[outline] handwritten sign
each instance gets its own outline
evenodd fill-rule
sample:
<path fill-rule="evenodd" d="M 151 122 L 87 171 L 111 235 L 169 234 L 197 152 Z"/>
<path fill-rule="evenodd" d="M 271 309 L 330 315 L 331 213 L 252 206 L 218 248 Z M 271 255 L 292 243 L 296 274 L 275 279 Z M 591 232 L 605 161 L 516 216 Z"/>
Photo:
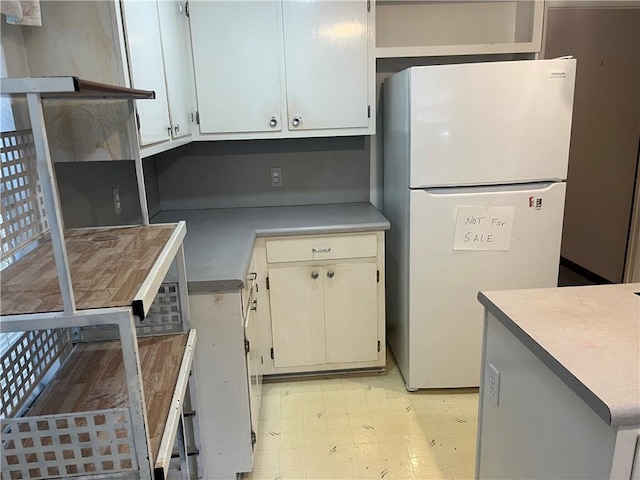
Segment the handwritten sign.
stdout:
<path fill-rule="evenodd" d="M 454 250 L 480 250 L 509 251 L 510 245 L 514 215 L 514 207 L 458 207 L 457 212 L 454 240 Z"/>

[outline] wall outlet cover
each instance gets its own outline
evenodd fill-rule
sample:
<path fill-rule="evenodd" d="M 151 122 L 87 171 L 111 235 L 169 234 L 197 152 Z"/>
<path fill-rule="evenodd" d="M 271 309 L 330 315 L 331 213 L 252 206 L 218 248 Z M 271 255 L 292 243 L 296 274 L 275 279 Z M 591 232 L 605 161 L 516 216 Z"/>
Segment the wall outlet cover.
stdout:
<path fill-rule="evenodd" d="M 270 171 L 271 185 L 273 187 L 281 187 L 282 185 L 282 175 L 281 168 L 277 167 L 273 167 Z"/>
<path fill-rule="evenodd" d="M 113 198 L 115 215 L 120 215 L 122 210 L 121 209 L 121 205 L 119 193 L 119 189 L 117 188 L 112 189 Z"/>
<path fill-rule="evenodd" d="M 500 377 L 500 373 L 496 367 L 490 362 L 489 362 L 487 366 L 487 376 L 485 385 L 489 399 L 497 406 L 499 405 Z"/>

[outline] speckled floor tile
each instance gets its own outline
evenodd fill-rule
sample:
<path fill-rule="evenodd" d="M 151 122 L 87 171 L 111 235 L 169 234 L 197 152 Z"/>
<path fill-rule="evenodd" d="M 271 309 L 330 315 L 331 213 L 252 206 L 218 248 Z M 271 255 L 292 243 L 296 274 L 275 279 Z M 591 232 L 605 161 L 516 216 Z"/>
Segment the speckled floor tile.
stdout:
<path fill-rule="evenodd" d="M 478 389 L 440 390 L 408 392 L 392 355 L 388 353 L 386 371 L 382 373 L 344 375 L 331 377 L 277 380 L 268 380 L 264 385 L 253 473 L 243 475 L 246 480 L 286 480 L 409 479 L 413 480 L 470 479 L 474 476 L 478 399 Z"/>

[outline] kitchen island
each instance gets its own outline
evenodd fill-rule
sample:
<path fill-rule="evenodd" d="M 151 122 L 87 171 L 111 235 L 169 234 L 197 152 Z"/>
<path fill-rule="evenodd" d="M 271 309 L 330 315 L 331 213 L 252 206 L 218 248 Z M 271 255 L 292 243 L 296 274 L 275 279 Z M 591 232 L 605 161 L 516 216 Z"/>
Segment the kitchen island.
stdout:
<path fill-rule="evenodd" d="M 197 329 L 200 343 L 194 357 L 197 392 L 197 412 L 200 428 L 200 476 L 209 479 L 228 479 L 252 470 L 254 450 L 260 442 L 259 415 L 262 376 L 309 372 L 384 368 L 385 356 L 384 291 L 384 233 L 390 223 L 369 203 L 171 211 L 162 211 L 151 220 L 162 224 L 171 218 L 186 220 L 189 231 L 184 243 L 192 327 Z"/>
<path fill-rule="evenodd" d="M 640 295 L 640 284 L 613 285 L 492 292 L 481 292 L 478 297 L 486 309 L 476 471 L 476 478 L 507 479 L 640 479 L 639 451 L 640 435 Z"/>

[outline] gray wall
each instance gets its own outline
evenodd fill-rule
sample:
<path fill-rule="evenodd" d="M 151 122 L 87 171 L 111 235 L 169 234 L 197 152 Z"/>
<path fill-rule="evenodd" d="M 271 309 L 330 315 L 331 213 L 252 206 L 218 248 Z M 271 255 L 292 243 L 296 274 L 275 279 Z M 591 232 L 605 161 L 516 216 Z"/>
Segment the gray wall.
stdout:
<path fill-rule="evenodd" d="M 336 137 L 332 138 L 208 142 L 195 142 L 180 148 L 158 155 L 154 158 L 161 210 L 296 205 L 359 202 L 369 202 L 369 137 Z M 282 169 L 282 187 L 271 187 L 270 170 L 274 166 Z"/>
<path fill-rule="evenodd" d="M 365 137 L 343 137 L 339 138 L 218 142 L 196 142 L 144 160 L 145 180 L 149 213 L 152 217 L 161 210 L 294 205 L 355 202 L 369 201 L 369 140 Z M 106 161 L 102 162 L 84 162 L 56 163 L 55 168 L 64 220 L 66 228 L 135 224 L 141 222 L 134 161 Z M 283 186 L 276 188 L 270 186 L 270 167 L 281 167 Z M 115 187 L 119 189 L 122 213 L 115 216 L 112 191 Z"/>
<path fill-rule="evenodd" d="M 546 17 L 544 58 L 570 54 L 577 58 L 576 82 L 567 181 L 567 188 L 561 252 L 562 257 L 614 283 L 620 283 L 625 277 L 625 268 L 630 229 L 638 229 L 638 224 L 631 224 L 639 151 L 640 111 L 640 10 L 636 4 L 633 8 L 604 7 L 584 8 L 549 8 Z"/>
<path fill-rule="evenodd" d="M 85 162 L 55 163 L 55 169 L 65 227 L 69 228 L 137 224 L 141 222 L 141 217 L 134 161 L 109 161 L 107 162 Z M 149 212 L 151 216 L 160 211 L 153 165 L 145 164 L 145 173 Z M 118 188 L 122 211 L 120 215 L 115 215 L 112 189 Z"/>

